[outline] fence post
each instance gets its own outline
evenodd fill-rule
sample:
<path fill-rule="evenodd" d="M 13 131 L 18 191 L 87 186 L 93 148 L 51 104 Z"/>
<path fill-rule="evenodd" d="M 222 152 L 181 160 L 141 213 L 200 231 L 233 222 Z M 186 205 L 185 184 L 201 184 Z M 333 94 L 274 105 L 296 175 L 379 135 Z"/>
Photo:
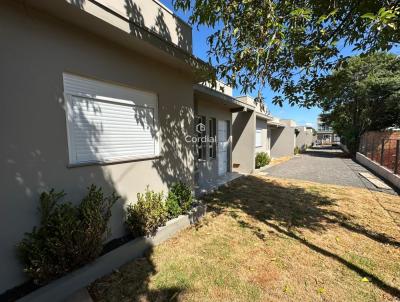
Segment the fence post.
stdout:
<path fill-rule="evenodd" d="M 399 159 L 400 155 L 400 140 L 397 140 L 396 145 L 396 152 L 395 159 L 394 174 L 397 174 L 399 172 L 398 169 L 399 162 L 400 158 Z"/>
<path fill-rule="evenodd" d="M 382 139 L 381 151 L 380 164 L 382 166 L 383 166 L 384 160 L 383 161 L 384 153 L 384 149 L 385 141 L 386 140 Z"/>

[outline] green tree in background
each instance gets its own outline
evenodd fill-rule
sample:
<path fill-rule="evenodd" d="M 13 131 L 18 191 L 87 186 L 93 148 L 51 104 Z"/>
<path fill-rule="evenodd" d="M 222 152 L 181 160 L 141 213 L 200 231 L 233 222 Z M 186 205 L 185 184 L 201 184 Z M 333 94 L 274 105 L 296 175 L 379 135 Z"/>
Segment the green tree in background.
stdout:
<path fill-rule="evenodd" d="M 350 45 L 361 53 L 369 53 L 377 51 L 387 51 L 400 41 L 400 1 L 395 0 L 238 0 L 174 0 L 175 8 L 190 12 L 190 22 L 195 25 L 204 25 L 214 29 L 208 40 L 210 57 L 216 64 L 216 76 L 234 87 L 240 86 L 244 92 L 252 91 L 259 85 L 263 86 L 268 84 L 278 95 L 273 98 L 273 103 L 281 105 L 285 99 L 292 105 L 297 104 L 307 107 L 315 105 L 313 95 L 314 90 L 319 84 L 325 74 L 343 60 L 339 49 Z"/>
<path fill-rule="evenodd" d="M 390 127 L 400 126 L 400 58 L 394 55 L 385 53 L 378 53 L 366 56 L 358 56 L 350 58 L 328 76 L 323 79 L 315 90 L 314 101 L 320 103 L 323 110 L 327 112 L 322 119 L 333 128 L 344 140 L 350 151 L 354 154 L 358 149 L 360 137 L 365 131 L 374 130 L 381 130 Z"/>

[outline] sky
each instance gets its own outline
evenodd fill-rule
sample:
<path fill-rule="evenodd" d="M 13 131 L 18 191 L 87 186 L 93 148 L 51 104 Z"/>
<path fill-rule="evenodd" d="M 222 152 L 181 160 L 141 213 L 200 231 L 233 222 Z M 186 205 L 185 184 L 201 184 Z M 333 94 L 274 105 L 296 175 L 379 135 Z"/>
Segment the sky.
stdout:
<path fill-rule="evenodd" d="M 316 107 L 309 109 L 303 108 L 296 106 L 291 106 L 286 103 L 282 107 L 272 104 L 272 99 L 275 94 L 268 86 L 262 90 L 265 101 L 273 116 L 280 118 L 293 120 L 300 126 L 311 126 L 316 128 L 316 121 L 318 116 L 322 110 Z M 212 33 L 212 29 L 202 26 L 198 27 L 193 26 L 192 30 L 193 36 L 193 54 L 208 63 L 208 57 L 207 53 L 208 47 L 207 42 L 207 37 Z M 172 0 L 159 0 L 165 5 L 173 11 L 181 18 L 187 22 L 189 14 L 181 11 L 175 11 L 172 4 Z M 341 53 L 345 55 L 355 54 L 348 48 L 344 48 Z M 242 95 L 239 89 L 234 89 L 233 94 L 236 96 Z M 253 97 L 253 98 L 257 96 L 258 91 L 255 91 L 249 95 Z M 399 50 L 397 47 L 395 51 Z"/>

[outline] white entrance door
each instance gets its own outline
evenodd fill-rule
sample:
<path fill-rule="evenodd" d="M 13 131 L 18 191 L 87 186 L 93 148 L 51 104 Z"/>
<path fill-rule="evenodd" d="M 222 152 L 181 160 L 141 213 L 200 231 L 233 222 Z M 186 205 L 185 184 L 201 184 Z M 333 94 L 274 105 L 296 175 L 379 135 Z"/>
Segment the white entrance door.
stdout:
<path fill-rule="evenodd" d="M 221 176 L 227 174 L 228 158 L 229 141 L 228 132 L 228 121 L 218 120 L 217 140 L 218 144 L 218 154 L 217 158 L 218 162 L 218 175 Z"/>

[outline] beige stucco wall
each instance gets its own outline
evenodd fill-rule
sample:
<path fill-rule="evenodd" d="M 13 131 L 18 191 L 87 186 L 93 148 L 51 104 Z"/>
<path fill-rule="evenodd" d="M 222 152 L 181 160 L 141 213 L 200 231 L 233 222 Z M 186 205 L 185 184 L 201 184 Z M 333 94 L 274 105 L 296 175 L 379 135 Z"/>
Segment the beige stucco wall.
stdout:
<path fill-rule="evenodd" d="M 288 126 L 282 127 L 278 127 L 270 126 L 271 136 L 271 158 L 275 158 L 294 155 L 295 141 L 295 137 L 294 128 Z"/>
<path fill-rule="evenodd" d="M 154 190 L 167 190 L 167 185 L 178 178 L 193 183 L 193 148 L 184 139 L 185 134 L 193 134 L 193 100 L 192 79 L 190 75 L 181 73 L 89 34 L 80 29 L 41 15 L 28 9 L 18 11 L 0 3 L 0 64 L 0 97 L 2 105 L 0 113 L 0 183 L 1 189 L 0 236 L 0 293 L 23 282 L 25 278 L 15 253 L 15 246 L 21 239 L 24 233 L 31 230 L 38 222 L 37 210 L 39 193 L 47 189 L 66 190 L 67 200 L 78 202 L 92 183 L 103 187 L 106 192 L 116 190 L 122 199 L 114 206 L 111 222 L 112 237 L 121 236 L 124 231 L 122 221 L 127 203 L 136 201 L 136 192 L 143 192 L 148 184 Z M 159 99 L 159 118 L 161 129 L 161 159 L 132 162 L 102 166 L 91 166 L 68 168 L 68 152 L 62 74 L 66 71 L 123 84 L 139 89 L 156 92 Z"/>
<path fill-rule="evenodd" d="M 190 26 L 175 15 L 166 7 L 161 2 L 154 0 L 96 0 L 101 4 L 124 18 L 129 20 L 137 25 L 144 27 L 186 51 L 192 52 L 192 30 Z M 73 4 L 103 20 L 128 33 L 136 34 L 136 28 L 124 20 L 107 11 L 90 1 L 80 0 L 64 0 Z"/>
<path fill-rule="evenodd" d="M 299 131 L 297 135 L 296 136 L 296 146 L 302 150 L 306 150 L 306 146 L 311 146 L 314 142 L 316 138 L 317 137 L 313 135 L 313 131 L 311 129 L 307 129 L 304 127 L 297 127 L 295 128 Z"/>
<path fill-rule="evenodd" d="M 244 112 L 240 112 L 232 114 L 232 162 L 234 171 L 237 171 L 243 173 L 251 173 L 255 168 L 255 156 L 254 152 L 255 140 L 256 115 L 254 111 L 248 111 Z M 239 165 L 240 166 L 235 168 L 235 165 Z"/>
<path fill-rule="evenodd" d="M 207 118 L 207 123 L 206 127 L 207 135 L 209 135 L 208 120 L 211 118 L 216 118 L 217 122 L 217 132 L 218 130 L 218 120 L 229 121 L 230 129 L 232 124 L 232 115 L 229 108 L 225 106 L 220 105 L 215 102 L 209 101 L 196 96 L 195 95 L 196 101 L 196 114 L 204 116 Z M 209 186 L 215 183 L 218 176 L 218 146 L 217 149 L 217 158 L 210 158 L 207 149 L 206 160 L 200 160 L 196 163 L 197 167 L 196 176 L 197 181 L 200 188 Z M 228 152 L 228 161 L 230 161 L 231 155 L 231 147 Z M 232 169 L 228 169 L 229 172 Z"/>

